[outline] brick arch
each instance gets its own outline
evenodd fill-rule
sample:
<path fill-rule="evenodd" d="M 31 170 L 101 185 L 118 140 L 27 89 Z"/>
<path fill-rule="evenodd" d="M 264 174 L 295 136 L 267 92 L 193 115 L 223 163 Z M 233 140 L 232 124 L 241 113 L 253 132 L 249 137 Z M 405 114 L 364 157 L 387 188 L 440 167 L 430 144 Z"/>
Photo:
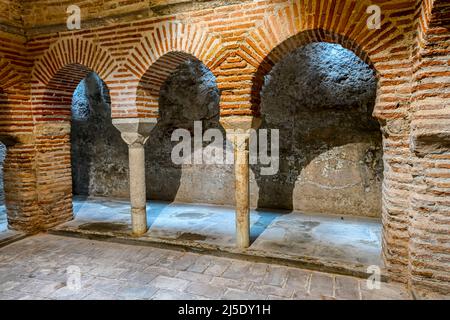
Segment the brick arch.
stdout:
<path fill-rule="evenodd" d="M 137 108 L 133 111 L 140 117 L 154 118 L 158 117 L 158 106 L 159 92 L 162 85 L 170 74 L 182 63 L 190 59 L 196 59 L 201 61 L 214 73 L 212 69 L 215 61 L 215 57 L 222 51 L 221 41 L 204 30 L 186 24 L 169 22 L 158 26 L 142 38 L 139 45 L 130 53 L 130 57 L 125 64 L 125 68 L 135 77 L 134 84 L 134 89 L 127 101 L 121 102 L 131 104 Z"/>
<path fill-rule="evenodd" d="M 45 230 L 73 218 L 72 205 L 72 181 L 71 158 L 71 110 L 73 94 L 80 81 L 86 77 L 89 73 L 94 71 L 86 66 L 76 63 L 70 63 L 58 70 L 46 84 L 34 85 L 33 92 L 34 99 L 33 106 L 34 129 L 35 133 L 36 166 L 37 195 L 40 212 L 39 228 Z"/>
<path fill-rule="evenodd" d="M 107 79 L 114 70 L 115 66 L 115 62 L 108 52 L 95 44 L 91 41 L 77 38 L 63 38 L 50 46 L 48 49 L 35 64 L 32 73 L 32 83 L 35 84 L 39 83 L 45 85 L 49 83 L 61 69 L 70 64 L 79 64 L 94 71 L 103 79 Z"/>
<path fill-rule="evenodd" d="M 34 117 L 35 121 L 42 121 L 44 116 L 49 120 L 53 119 L 49 115 L 54 116 L 53 120 L 63 120 L 70 111 L 71 100 L 73 92 L 80 81 L 90 72 L 96 72 L 103 81 L 108 85 L 108 79 L 115 70 L 116 66 L 115 60 L 111 57 L 109 53 L 92 42 L 84 39 L 70 38 L 63 38 L 50 46 L 46 52 L 40 57 L 32 71 L 31 79 L 32 87 L 32 95 L 34 96 L 33 109 Z"/>
<path fill-rule="evenodd" d="M 114 70 L 115 62 L 106 51 L 87 40 L 67 38 L 53 44 L 36 63 L 32 73 L 32 107 L 35 139 L 37 195 L 40 214 L 39 228 L 46 229 L 73 218 L 72 205 L 72 187 L 70 134 L 71 126 L 71 108 L 73 93 L 80 82 L 89 72 L 96 72 L 105 83 Z"/>
<path fill-rule="evenodd" d="M 252 80 L 253 81 L 251 103 L 252 101 L 252 110 L 259 115 L 259 108 L 261 100 L 260 95 L 264 82 L 265 77 L 277 63 L 281 61 L 284 57 L 295 50 L 295 49 L 314 42 L 323 42 L 339 44 L 353 52 L 363 61 L 367 64 L 376 72 L 375 67 L 366 52 L 359 47 L 356 42 L 341 35 L 320 29 L 314 29 L 301 32 L 287 39 L 282 43 L 278 45 L 265 55 L 263 59 L 259 61 L 258 67 Z"/>
<path fill-rule="evenodd" d="M 81 64 L 75 63 L 71 63 L 64 66 L 56 72 L 53 76 L 45 85 L 37 86 L 33 87 L 33 93 L 35 100 L 33 107 L 34 120 L 38 123 L 45 122 L 70 121 L 71 117 L 71 108 L 73 93 L 80 82 L 91 72 L 95 72 L 95 71 Z"/>
<path fill-rule="evenodd" d="M 306 31 L 320 30 L 310 35 L 318 37 L 317 41 L 337 42 L 353 51 L 364 60 L 366 59 L 364 52 L 370 57 L 374 56 L 388 49 L 388 47 L 405 36 L 392 19 L 386 19 L 387 16 L 401 9 L 387 3 L 377 3 L 371 0 L 354 1 L 350 0 L 320 0 L 309 3 L 298 0 L 294 0 L 289 4 L 279 9 L 273 14 L 267 15 L 258 27 L 250 32 L 246 42 L 246 48 L 255 50 L 256 54 L 252 56 L 260 63 L 269 55 L 275 56 L 293 50 L 297 45 L 296 41 L 288 40 Z M 370 16 L 367 12 L 367 8 L 374 4 L 379 5 L 382 13 L 381 30 L 367 28 L 367 21 Z"/>
<path fill-rule="evenodd" d="M 239 66 L 240 70 L 236 70 L 238 75 L 242 75 L 244 80 L 239 83 L 232 84 L 228 76 L 221 77 L 218 82 L 223 83 L 228 92 L 224 92 L 223 97 L 228 99 L 221 102 L 222 110 L 222 115 L 259 114 L 259 88 L 262 75 L 268 72 L 277 61 L 300 45 L 320 41 L 338 43 L 354 52 L 378 71 L 379 86 L 386 82 L 392 87 L 398 84 L 391 75 L 384 79 L 382 74 L 392 72 L 392 66 L 388 67 L 383 66 L 394 56 L 405 60 L 409 59 L 410 53 L 408 48 L 401 42 L 407 37 L 408 27 L 398 27 L 393 19 L 385 18 L 392 14 L 396 14 L 404 8 L 391 5 L 387 2 L 375 3 L 381 7 L 382 17 L 381 30 L 370 30 L 367 26 L 367 20 L 370 16 L 366 10 L 374 2 L 367 0 L 356 1 L 348 0 L 330 0 L 306 1 L 294 0 L 286 5 L 282 5 L 273 12 L 267 14 L 260 24 L 248 32 L 244 40 L 240 43 L 238 53 L 247 63 L 248 71 Z M 395 117 L 393 110 L 398 107 L 396 101 L 392 101 L 394 88 L 389 88 L 385 91 L 380 91 L 377 99 L 376 116 L 380 118 Z M 248 80 L 246 76 L 250 74 L 253 67 L 253 80 Z M 404 69 L 409 68 L 405 63 L 400 64 Z M 251 102 L 243 103 L 250 95 Z M 408 82 L 405 76 L 401 81 Z M 401 69 L 402 75 L 407 71 Z M 383 114 L 386 109 L 388 114 Z"/>

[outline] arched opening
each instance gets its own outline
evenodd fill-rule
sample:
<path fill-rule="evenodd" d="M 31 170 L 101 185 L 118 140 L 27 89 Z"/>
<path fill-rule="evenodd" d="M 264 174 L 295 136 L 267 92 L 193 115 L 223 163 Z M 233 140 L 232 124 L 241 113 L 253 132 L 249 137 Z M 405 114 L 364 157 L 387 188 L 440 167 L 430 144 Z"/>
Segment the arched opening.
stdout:
<path fill-rule="evenodd" d="M 315 213 L 325 213 L 371 217 L 381 217 L 381 185 L 383 172 L 382 155 L 382 138 L 379 124 L 372 116 L 376 95 L 376 79 L 372 69 L 352 52 L 337 44 L 316 42 L 300 47 L 277 63 L 266 77 L 261 96 L 261 112 L 263 119 L 262 129 L 280 129 L 280 171 L 274 176 L 261 176 L 257 167 L 254 168 L 259 189 L 257 208 L 276 208 Z"/>
<path fill-rule="evenodd" d="M 159 95 L 159 116 L 158 123 L 146 145 L 146 168 L 148 185 L 147 190 L 148 199 L 192 203 L 224 203 L 223 194 L 214 191 L 219 187 L 216 180 L 212 178 L 225 168 L 219 165 L 197 164 L 175 164 L 171 158 L 173 147 L 180 142 L 171 140 L 174 130 L 183 129 L 191 133 L 193 147 L 194 141 L 195 126 L 200 127 L 199 132 L 202 136 L 207 129 L 221 129 L 219 122 L 219 95 L 214 76 L 208 68 L 200 61 L 192 57 L 182 63 L 170 74 L 162 85 Z M 188 156 L 193 160 L 193 149 Z"/>
<path fill-rule="evenodd" d="M 72 184 L 73 194 L 79 199 L 87 197 L 98 197 L 127 198 L 129 193 L 128 178 L 128 150 L 120 135 L 119 131 L 112 125 L 110 101 L 108 88 L 96 73 L 91 72 L 80 82 L 74 92 L 71 108 L 72 112 L 71 127 L 71 152 Z"/>
<path fill-rule="evenodd" d="M 234 185 L 232 164 L 188 163 L 175 163 L 172 158 L 173 147 L 183 141 L 173 139 L 174 130 L 184 130 L 190 134 L 190 147 L 184 155 L 194 157 L 194 139 L 196 134 L 201 141 L 205 132 L 209 129 L 218 129 L 225 138 L 225 133 L 219 122 L 219 93 L 213 73 L 199 60 L 192 56 L 182 53 L 170 53 L 154 63 L 144 75 L 138 85 L 136 103 L 140 114 L 145 113 L 148 118 L 157 117 L 159 121 L 149 134 L 149 138 L 145 144 L 146 198 L 151 201 L 147 209 L 147 225 L 150 229 L 149 235 L 163 234 L 170 237 L 174 235 L 200 233 L 205 226 L 205 217 L 214 215 L 214 209 L 211 213 L 198 204 L 226 204 L 233 205 L 233 190 L 227 187 Z M 124 194 L 128 199 L 129 185 L 129 152 L 127 144 L 122 140 L 119 130 L 110 125 L 111 119 L 105 88 L 96 74 L 90 74 L 76 87 L 72 105 L 71 151 L 72 159 L 73 193 L 83 197 L 76 197 L 74 202 L 77 221 L 60 227 L 81 230 L 94 230 L 98 232 L 130 231 L 130 214 L 128 201 L 120 201 Z M 226 140 L 224 139 L 217 151 L 224 152 Z M 209 146 L 210 142 L 203 142 L 202 147 Z M 233 225 L 232 215 L 228 221 Z M 94 199 L 100 195 L 103 199 Z M 210 221 L 212 225 L 218 221 Z M 203 154 L 203 150 L 196 150 Z"/>
<path fill-rule="evenodd" d="M 159 234 L 183 240 L 207 240 L 214 235 L 213 225 L 217 225 L 217 217 L 224 217 L 215 209 L 209 205 L 234 205 L 234 193 L 230 186 L 234 185 L 232 164 L 215 163 L 206 157 L 204 151 L 206 147 L 211 148 L 213 141 L 203 141 L 203 135 L 211 129 L 221 133 L 225 139 L 225 132 L 219 122 L 220 112 L 219 107 L 220 95 L 214 74 L 199 60 L 192 56 L 187 56 L 185 60 L 177 65 L 167 76 L 158 93 L 158 123 L 153 130 L 145 147 L 146 153 L 146 165 L 147 199 L 152 200 L 148 214 L 150 234 Z M 184 130 L 191 138 L 190 149 L 182 156 L 191 160 L 180 164 L 173 161 L 172 156 L 175 147 L 184 142 L 173 135 L 176 130 Z M 215 146 L 215 154 L 226 152 L 226 140 L 221 144 Z M 196 149 L 194 139 L 200 139 L 202 149 Z M 199 164 L 195 160 L 199 153 L 202 158 Z M 232 216 L 228 216 L 230 222 L 232 226 Z"/>
<path fill-rule="evenodd" d="M 279 129 L 279 171 L 274 175 L 261 175 L 261 165 L 252 165 L 253 172 L 251 202 L 261 217 L 266 217 L 269 210 L 280 209 L 289 214 L 259 231 L 255 226 L 251 233 L 256 240 L 253 247 L 270 251 L 283 249 L 286 254 L 295 253 L 330 260 L 339 260 L 355 263 L 380 264 L 381 240 L 381 207 L 383 171 L 383 156 L 382 137 L 379 123 L 372 117 L 377 91 L 377 78 L 372 68 L 352 52 L 338 44 L 323 42 L 311 42 L 301 46 L 276 60 L 272 69 L 266 75 L 261 85 L 260 113 L 263 121 L 260 129 Z M 274 236 L 271 241 L 263 240 L 271 233 L 276 231 L 283 236 Z"/>
<path fill-rule="evenodd" d="M 74 63 L 60 68 L 46 86 L 34 86 L 34 94 L 37 98 L 34 106 L 36 117 L 36 138 L 38 194 L 38 201 L 43 215 L 41 228 L 47 229 L 73 218 L 73 196 L 71 132 L 72 110 L 73 97 L 80 82 L 94 71 L 83 65 Z M 79 132 L 84 123 L 75 123 L 81 127 L 75 129 L 75 140 L 83 136 Z M 87 79 L 92 82 L 97 83 L 98 77 L 92 76 Z M 79 151 L 75 147 L 75 152 Z"/>

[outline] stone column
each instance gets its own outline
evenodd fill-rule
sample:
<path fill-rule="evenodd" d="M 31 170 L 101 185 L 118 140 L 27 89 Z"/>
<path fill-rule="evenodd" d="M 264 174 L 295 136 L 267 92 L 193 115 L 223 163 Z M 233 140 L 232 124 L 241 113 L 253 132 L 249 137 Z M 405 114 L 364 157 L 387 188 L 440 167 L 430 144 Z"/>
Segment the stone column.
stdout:
<path fill-rule="evenodd" d="M 250 210 L 249 169 L 249 144 L 251 129 L 257 129 L 261 122 L 259 118 L 248 116 L 238 117 L 229 117 L 221 119 L 221 123 L 227 133 L 227 137 L 233 144 L 234 149 L 235 185 L 236 217 L 236 244 L 238 248 L 243 249 L 250 247 Z"/>
<path fill-rule="evenodd" d="M 144 146 L 148 138 L 151 131 L 156 124 L 156 119 L 126 118 L 128 119 L 113 119 L 113 124 L 121 133 L 122 138 L 129 145 L 129 176 L 130 194 L 131 210 L 132 230 L 134 235 L 139 236 L 144 234 L 148 231 L 146 212 L 146 192 L 145 169 L 145 153 Z"/>

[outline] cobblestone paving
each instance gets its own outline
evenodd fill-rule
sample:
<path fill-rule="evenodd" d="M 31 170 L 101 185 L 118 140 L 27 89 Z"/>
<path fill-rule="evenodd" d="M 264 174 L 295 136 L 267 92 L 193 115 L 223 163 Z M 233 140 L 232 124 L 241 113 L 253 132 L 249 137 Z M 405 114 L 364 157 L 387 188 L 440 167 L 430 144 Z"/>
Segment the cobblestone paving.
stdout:
<path fill-rule="evenodd" d="M 408 299 L 411 298 L 403 286 L 395 284 L 382 284 L 381 290 L 367 290 L 365 280 L 350 277 L 340 276 L 269 264 L 250 262 L 156 248 L 126 245 L 41 234 L 22 240 L 0 249 L 0 299 L 219 299 L 242 300 L 255 299 L 259 300 L 274 299 Z M 78 270 L 81 271 L 81 282 L 76 281 Z M 79 282 L 82 288 L 76 289 Z"/>

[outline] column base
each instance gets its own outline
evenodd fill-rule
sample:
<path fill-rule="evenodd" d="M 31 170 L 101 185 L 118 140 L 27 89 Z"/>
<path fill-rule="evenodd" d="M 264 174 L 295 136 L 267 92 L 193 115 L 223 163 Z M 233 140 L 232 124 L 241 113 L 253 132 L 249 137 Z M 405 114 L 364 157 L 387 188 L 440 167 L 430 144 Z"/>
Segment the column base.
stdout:
<path fill-rule="evenodd" d="M 132 221 L 132 231 L 133 235 L 138 236 L 140 236 L 144 234 L 148 231 L 147 221 L 146 210 L 145 208 L 133 208 L 131 209 Z"/>

